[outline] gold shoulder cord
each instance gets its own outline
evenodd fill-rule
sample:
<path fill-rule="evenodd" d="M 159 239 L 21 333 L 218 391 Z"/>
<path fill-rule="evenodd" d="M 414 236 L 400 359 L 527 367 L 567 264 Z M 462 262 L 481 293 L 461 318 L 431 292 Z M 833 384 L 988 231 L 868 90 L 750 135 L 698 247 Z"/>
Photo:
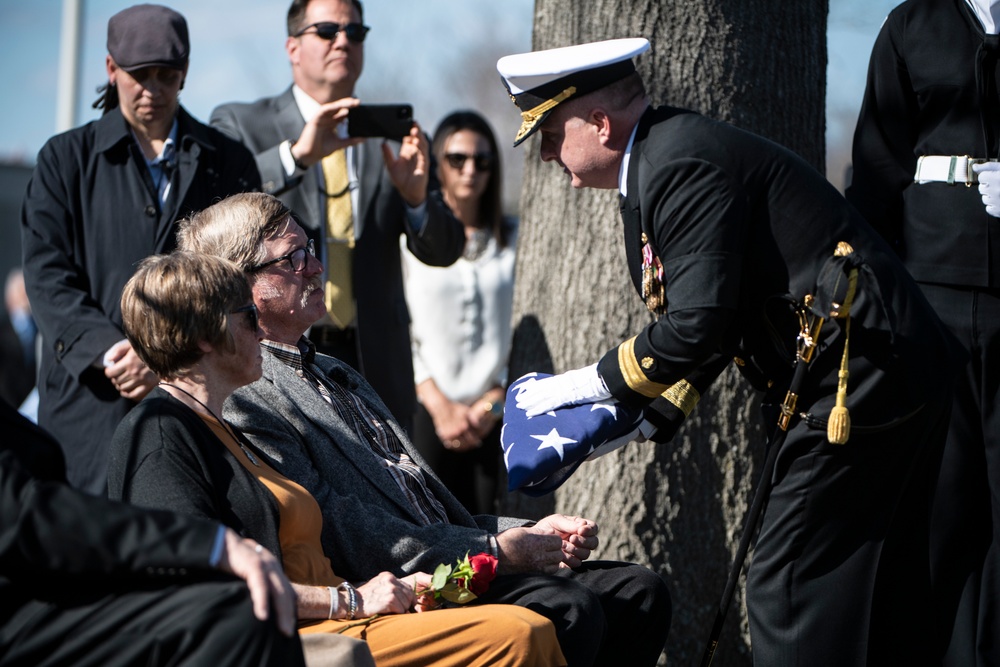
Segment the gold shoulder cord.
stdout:
<path fill-rule="evenodd" d="M 850 327 L 850 311 L 856 291 L 858 276 L 858 268 L 852 268 L 848 275 L 848 287 L 844 303 L 830 315 L 835 318 L 845 319 L 845 339 L 840 368 L 838 374 L 838 386 L 835 406 L 832 410 L 828 423 L 827 433 L 828 441 L 832 444 L 846 444 L 849 438 L 851 424 L 849 412 L 846 406 L 847 387 L 849 375 L 848 367 Z M 853 249 L 846 243 L 840 242 L 835 254 L 839 256 L 846 256 L 852 253 Z"/>

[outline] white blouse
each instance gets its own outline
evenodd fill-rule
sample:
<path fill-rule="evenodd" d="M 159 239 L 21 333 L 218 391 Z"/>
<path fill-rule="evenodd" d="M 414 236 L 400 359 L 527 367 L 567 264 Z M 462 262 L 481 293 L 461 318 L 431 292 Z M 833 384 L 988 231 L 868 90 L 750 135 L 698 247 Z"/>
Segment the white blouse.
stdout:
<path fill-rule="evenodd" d="M 419 384 L 428 378 L 433 378 L 440 391 L 451 400 L 471 404 L 493 385 L 506 386 L 507 362 L 512 336 L 512 307 L 517 228 L 513 225 L 506 248 L 501 249 L 491 235 L 483 252 L 475 259 L 460 258 L 450 267 L 434 267 L 423 264 L 406 249 L 405 237 L 401 238 L 405 294 L 411 318 L 411 333 L 415 383 Z"/>

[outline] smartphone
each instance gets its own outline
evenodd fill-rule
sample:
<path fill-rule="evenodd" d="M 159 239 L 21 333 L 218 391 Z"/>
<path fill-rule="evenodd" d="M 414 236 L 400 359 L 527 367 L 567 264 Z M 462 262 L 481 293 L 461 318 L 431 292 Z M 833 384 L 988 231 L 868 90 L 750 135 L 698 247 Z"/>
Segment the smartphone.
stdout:
<path fill-rule="evenodd" d="M 347 118 L 348 124 L 348 135 L 352 137 L 381 137 L 399 140 L 408 135 L 413 124 L 412 106 L 408 104 L 387 104 L 385 105 L 361 105 L 349 109 Z"/>

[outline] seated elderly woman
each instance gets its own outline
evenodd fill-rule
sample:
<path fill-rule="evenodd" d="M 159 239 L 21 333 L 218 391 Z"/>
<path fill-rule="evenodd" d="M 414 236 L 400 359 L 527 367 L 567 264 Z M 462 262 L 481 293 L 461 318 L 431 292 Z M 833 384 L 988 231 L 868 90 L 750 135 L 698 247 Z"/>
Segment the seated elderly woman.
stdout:
<path fill-rule="evenodd" d="M 318 504 L 304 488 L 277 473 L 239 431 L 221 419 L 223 403 L 233 390 L 261 376 L 260 330 L 249 287 L 242 272 L 232 262 L 208 256 L 179 253 L 145 259 L 122 293 L 122 311 L 126 333 L 138 355 L 157 375 L 161 383 L 120 424 L 113 442 L 109 468 L 109 495 L 141 506 L 164 508 L 220 521 L 278 555 L 298 595 L 299 633 L 338 633 L 366 640 L 378 665 L 566 665 L 550 621 L 526 609 L 505 604 L 438 609 L 413 615 L 432 606 L 430 596 L 414 593 L 430 584 L 430 576 L 422 573 L 400 579 L 386 572 L 355 587 L 336 575 L 319 542 L 323 519 Z M 358 543 L 355 557 L 364 558 L 366 546 Z"/>

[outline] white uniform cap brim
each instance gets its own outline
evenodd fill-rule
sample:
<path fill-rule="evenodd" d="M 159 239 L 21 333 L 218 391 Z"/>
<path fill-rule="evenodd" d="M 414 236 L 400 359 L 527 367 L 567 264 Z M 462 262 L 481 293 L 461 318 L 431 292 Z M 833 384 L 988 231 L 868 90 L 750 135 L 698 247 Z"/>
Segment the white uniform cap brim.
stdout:
<path fill-rule="evenodd" d="M 631 58 L 648 50 L 650 45 L 646 38 L 623 38 L 585 44 L 511 55 L 500 58 L 497 63 L 497 70 L 509 86 L 511 94 L 516 95 L 533 89 L 570 74 L 581 71 L 612 64 Z"/>

